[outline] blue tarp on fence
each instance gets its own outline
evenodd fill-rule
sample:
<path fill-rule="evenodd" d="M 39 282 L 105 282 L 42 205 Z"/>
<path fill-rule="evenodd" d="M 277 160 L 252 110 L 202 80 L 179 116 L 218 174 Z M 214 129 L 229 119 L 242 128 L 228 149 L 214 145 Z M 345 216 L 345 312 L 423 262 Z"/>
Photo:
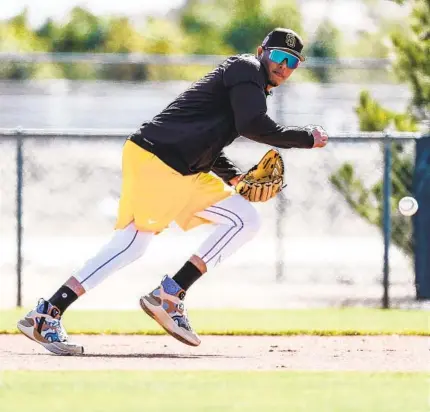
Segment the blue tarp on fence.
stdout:
<path fill-rule="evenodd" d="M 430 137 L 426 137 L 418 140 L 416 144 L 416 160 L 413 187 L 413 193 L 419 204 L 419 212 L 413 217 L 414 231 L 415 255 L 415 266 L 417 299 L 430 299 Z"/>

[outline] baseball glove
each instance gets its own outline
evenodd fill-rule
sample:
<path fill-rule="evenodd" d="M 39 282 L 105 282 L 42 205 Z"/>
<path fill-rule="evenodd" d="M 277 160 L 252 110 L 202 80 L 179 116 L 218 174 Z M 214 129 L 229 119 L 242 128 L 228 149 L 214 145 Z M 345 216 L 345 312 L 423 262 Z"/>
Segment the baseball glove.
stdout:
<path fill-rule="evenodd" d="M 245 198 L 252 202 L 264 202 L 274 197 L 283 189 L 284 173 L 284 164 L 280 153 L 274 149 L 270 149 L 263 157 L 260 162 L 243 175 L 236 187 L 236 191 Z"/>

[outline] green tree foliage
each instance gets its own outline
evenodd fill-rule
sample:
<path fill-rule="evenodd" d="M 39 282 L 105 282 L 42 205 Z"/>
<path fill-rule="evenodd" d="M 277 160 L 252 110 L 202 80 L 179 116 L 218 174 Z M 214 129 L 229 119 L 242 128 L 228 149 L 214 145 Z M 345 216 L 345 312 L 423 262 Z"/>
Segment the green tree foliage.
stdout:
<path fill-rule="evenodd" d="M 193 54 L 203 54 L 226 55 L 235 53 L 235 50 L 224 42 L 223 37 L 223 32 L 230 18 L 230 5 L 224 1 L 215 1 L 203 2 L 202 1 L 188 1 L 182 10 L 179 19 L 180 26 L 188 38 L 188 45 L 187 52 Z"/>
<path fill-rule="evenodd" d="M 340 32 L 327 20 L 322 23 L 318 28 L 315 37 L 316 40 L 312 43 L 308 49 L 307 54 L 309 56 L 319 58 L 334 59 L 338 57 L 338 45 L 340 37 Z M 313 68 L 312 72 L 320 82 L 328 83 L 332 76 L 332 70 L 326 66 L 321 68 Z"/>
<path fill-rule="evenodd" d="M 63 26 L 57 25 L 50 19 L 35 33 L 49 45 L 49 50 L 53 52 L 96 52 L 101 50 L 106 40 L 107 33 L 106 26 L 104 21 L 82 7 L 76 7 L 71 10 L 68 22 Z M 61 66 L 65 77 L 70 79 L 89 78 L 97 78 L 97 67 L 90 64 L 67 64 Z"/>
<path fill-rule="evenodd" d="M 286 1 L 281 4 L 277 3 L 273 6 L 262 0 L 237 0 L 232 1 L 233 15 L 225 29 L 223 38 L 226 43 L 239 53 L 254 53 L 256 48 L 260 45 L 267 34 L 276 27 L 287 27 L 301 33 L 301 16 L 295 0 Z"/>
<path fill-rule="evenodd" d="M 23 12 L 8 20 L 0 23 L 0 50 L 12 52 L 23 52 L 35 50 L 41 51 L 46 50 L 46 44 L 38 38 L 37 34 L 34 33 L 28 23 L 28 13 L 26 8 Z"/>
<path fill-rule="evenodd" d="M 27 10 L 25 8 L 23 12 L 9 20 L 0 22 L 0 51 L 9 52 L 18 52 L 45 51 L 49 50 L 47 44 L 34 33 L 28 22 Z M 0 66 L 0 78 L 23 79 L 31 77 L 38 77 L 39 73 L 46 69 L 46 65 L 37 68 L 27 64 L 5 63 Z"/>
<path fill-rule="evenodd" d="M 276 27 L 289 27 L 301 33 L 301 17 L 296 0 L 288 0 L 283 2 L 266 0 L 188 0 L 180 12 L 179 20 L 181 27 L 191 40 L 189 44 L 189 53 L 202 54 L 214 54 L 225 55 L 237 53 L 255 53 L 256 48 L 261 44 L 267 33 Z"/>
<path fill-rule="evenodd" d="M 409 84 L 413 95 L 411 104 L 405 114 L 396 113 L 384 108 L 365 91 L 361 93 L 359 103 L 356 110 L 360 123 L 360 129 L 364 131 L 382 131 L 392 124 L 398 131 L 418 131 L 418 122 L 429 118 L 430 88 L 429 34 L 430 30 L 430 0 L 413 0 L 413 9 L 408 21 L 409 25 L 408 30 L 392 34 L 393 51 L 396 57 L 394 65 L 395 71 L 399 78 Z M 408 255 L 412 255 L 413 251 L 411 219 L 404 217 L 397 212 L 398 201 L 403 197 L 411 193 L 414 162 L 411 154 L 405 150 L 406 146 L 395 142 L 392 146 L 392 196 L 390 200 L 392 215 L 392 241 Z M 345 163 L 340 169 L 331 176 L 331 182 L 344 196 L 349 205 L 361 216 L 369 222 L 382 228 L 382 206 L 383 202 L 382 189 L 383 184 L 381 180 L 370 188 L 366 188 L 364 184 L 356 174 L 352 165 Z"/>
<path fill-rule="evenodd" d="M 151 54 L 183 54 L 187 52 L 189 44 L 189 41 L 182 31 L 180 27 L 171 21 L 158 19 L 149 19 L 145 27 L 143 36 L 143 46 L 142 51 Z"/>
<path fill-rule="evenodd" d="M 44 41 L 50 51 L 54 50 L 54 44 L 55 40 L 59 38 L 61 31 L 61 27 L 56 24 L 50 17 L 45 22 L 40 28 L 35 31 L 35 33 L 38 37 Z"/>
<path fill-rule="evenodd" d="M 371 97 L 369 92 L 364 90 L 360 93 L 359 102 L 356 110 L 359 120 L 360 130 L 365 131 L 382 131 L 391 126 L 394 126 L 397 131 L 418 131 L 417 120 L 410 112 L 402 113 L 397 113 L 384 108 L 375 100 Z"/>
<path fill-rule="evenodd" d="M 379 181 L 369 188 L 365 186 L 362 180 L 356 174 L 353 166 L 349 163 L 345 163 L 338 171 L 331 176 L 331 183 L 344 195 L 345 199 L 352 209 L 360 216 L 372 224 L 382 228 L 383 224 L 383 182 Z M 406 255 L 411 256 L 413 252 L 413 245 L 411 236 L 412 230 L 411 219 L 404 216 L 396 212 L 398 201 L 409 192 L 412 185 L 413 167 L 412 159 L 409 153 L 405 153 L 403 145 L 398 143 L 392 144 L 392 195 L 390 201 L 392 213 L 392 221 L 391 219 L 392 230 L 391 234 L 393 243 L 404 251 Z"/>
<path fill-rule="evenodd" d="M 392 37 L 396 58 L 394 68 L 396 73 L 400 80 L 407 82 L 411 88 L 413 96 L 410 108 L 419 119 L 430 119 L 430 0 L 411 0 L 413 7 L 411 15 L 409 19 L 410 27 L 406 32 L 396 32 Z M 399 0 L 398 3 L 404 3 L 404 1 Z"/>
<path fill-rule="evenodd" d="M 369 188 L 364 183 L 356 173 L 352 164 L 344 163 L 330 178 L 331 182 L 344 197 L 353 210 L 370 223 L 383 229 L 383 180 L 378 181 Z M 413 160 L 410 152 L 406 151 L 403 144 L 393 143 L 391 147 L 392 153 L 392 195 L 390 200 L 392 216 L 392 241 L 408 255 L 413 254 L 413 247 L 411 234 L 412 230 L 411 219 L 403 216 L 397 212 L 397 206 L 400 199 L 412 192 Z M 417 131 L 416 120 L 408 113 L 400 114 L 383 108 L 379 103 L 372 99 L 367 91 L 363 91 L 360 96 L 360 101 L 356 111 L 359 117 L 361 131 L 382 131 L 393 125 L 399 131 Z"/>
<path fill-rule="evenodd" d="M 27 23 L 26 11 L 7 22 L 0 22 L 0 51 L 30 52 L 37 51 L 86 53 L 84 52 L 170 54 L 206 54 L 227 55 L 244 52 L 253 53 L 269 31 L 276 27 L 289 27 L 302 34 L 301 17 L 296 0 L 188 0 L 183 7 L 175 11 L 175 18 L 148 18 L 143 27 L 137 28 L 128 17 L 105 18 L 97 16 L 82 7 L 76 7 L 71 10 L 65 24 L 61 24 L 49 19 L 37 30 L 32 30 Z M 36 65 L 4 65 L 0 70 L 0 76 L 8 78 L 27 78 L 37 76 L 39 72 L 49 77 L 82 78 L 110 78 L 135 80 L 172 78 L 194 80 L 212 67 L 166 67 L 150 65 L 111 65 L 99 67 L 95 64 L 38 64 Z"/>
<path fill-rule="evenodd" d="M 38 32 L 39 36 L 46 39 L 50 42 L 52 52 L 94 52 L 100 50 L 106 39 L 107 34 L 106 25 L 103 20 L 99 18 L 90 12 L 80 7 L 77 7 L 71 10 L 69 21 L 63 26 L 56 26 L 53 22 L 48 20 L 44 26 Z"/>
<path fill-rule="evenodd" d="M 134 28 L 129 20 L 124 17 L 116 17 L 109 20 L 106 25 L 106 33 L 104 41 L 100 48 L 100 52 L 121 53 L 125 53 L 142 52 L 144 48 L 144 39 Z M 141 64 L 110 64 L 99 67 L 99 76 L 103 79 L 130 80 L 137 81 L 147 79 L 147 68 Z"/>

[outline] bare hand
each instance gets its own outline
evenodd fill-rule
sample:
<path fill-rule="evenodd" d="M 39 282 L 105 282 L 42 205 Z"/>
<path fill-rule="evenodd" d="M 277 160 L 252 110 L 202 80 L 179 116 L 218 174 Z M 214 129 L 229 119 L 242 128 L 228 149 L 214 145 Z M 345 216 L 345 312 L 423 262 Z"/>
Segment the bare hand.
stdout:
<path fill-rule="evenodd" d="M 311 132 L 314 139 L 314 143 L 313 148 L 320 148 L 325 147 L 328 142 L 328 137 L 327 132 L 320 126 L 314 125 L 310 125 L 305 128 Z"/>
<path fill-rule="evenodd" d="M 240 175 L 236 176 L 229 181 L 230 184 L 235 187 L 239 182 L 242 179 L 243 175 Z"/>

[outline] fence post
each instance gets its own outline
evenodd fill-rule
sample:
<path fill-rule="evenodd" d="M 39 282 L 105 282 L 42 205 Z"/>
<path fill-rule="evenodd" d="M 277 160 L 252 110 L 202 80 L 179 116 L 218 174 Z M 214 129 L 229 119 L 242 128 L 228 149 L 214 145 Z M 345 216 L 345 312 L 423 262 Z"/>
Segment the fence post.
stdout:
<path fill-rule="evenodd" d="M 392 150 L 391 146 L 392 144 L 387 133 L 384 140 L 384 166 L 383 189 L 383 232 L 384 244 L 383 267 L 383 296 L 382 305 L 384 309 L 390 308 L 389 295 L 389 252 L 391 236 L 391 186 Z"/>
<path fill-rule="evenodd" d="M 284 233 L 283 223 L 286 207 L 286 198 L 283 193 L 279 193 L 276 197 L 276 211 L 277 215 L 276 222 L 276 240 L 277 238 L 276 247 L 276 281 L 281 282 L 284 278 L 285 273 L 284 256 L 283 257 L 284 251 L 283 247 Z"/>
<path fill-rule="evenodd" d="M 16 304 L 18 308 L 22 306 L 22 231 L 23 197 L 23 143 L 22 132 L 20 128 L 16 128 L 16 171 L 17 175 L 16 204 L 16 226 L 17 248 L 17 261 L 16 265 L 17 277 L 17 297 Z"/>
<path fill-rule="evenodd" d="M 286 206 L 285 204 L 286 200 L 285 194 L 281 193 L 275 197 L 276 223 L 276 268 L 275 266 L 276 274 L 276 282 L 281 282 L 284 278 L 285 272 L 283 243 L 284 239 L 283 223 L 285 214 Z M 278 122 L 283 125 L 285 107 L 284 100 L 284 88 L 281 87 L 279 91 L 276 95 L 278 100 L 275 105 L 277 111 L 279 110 Z"/>

